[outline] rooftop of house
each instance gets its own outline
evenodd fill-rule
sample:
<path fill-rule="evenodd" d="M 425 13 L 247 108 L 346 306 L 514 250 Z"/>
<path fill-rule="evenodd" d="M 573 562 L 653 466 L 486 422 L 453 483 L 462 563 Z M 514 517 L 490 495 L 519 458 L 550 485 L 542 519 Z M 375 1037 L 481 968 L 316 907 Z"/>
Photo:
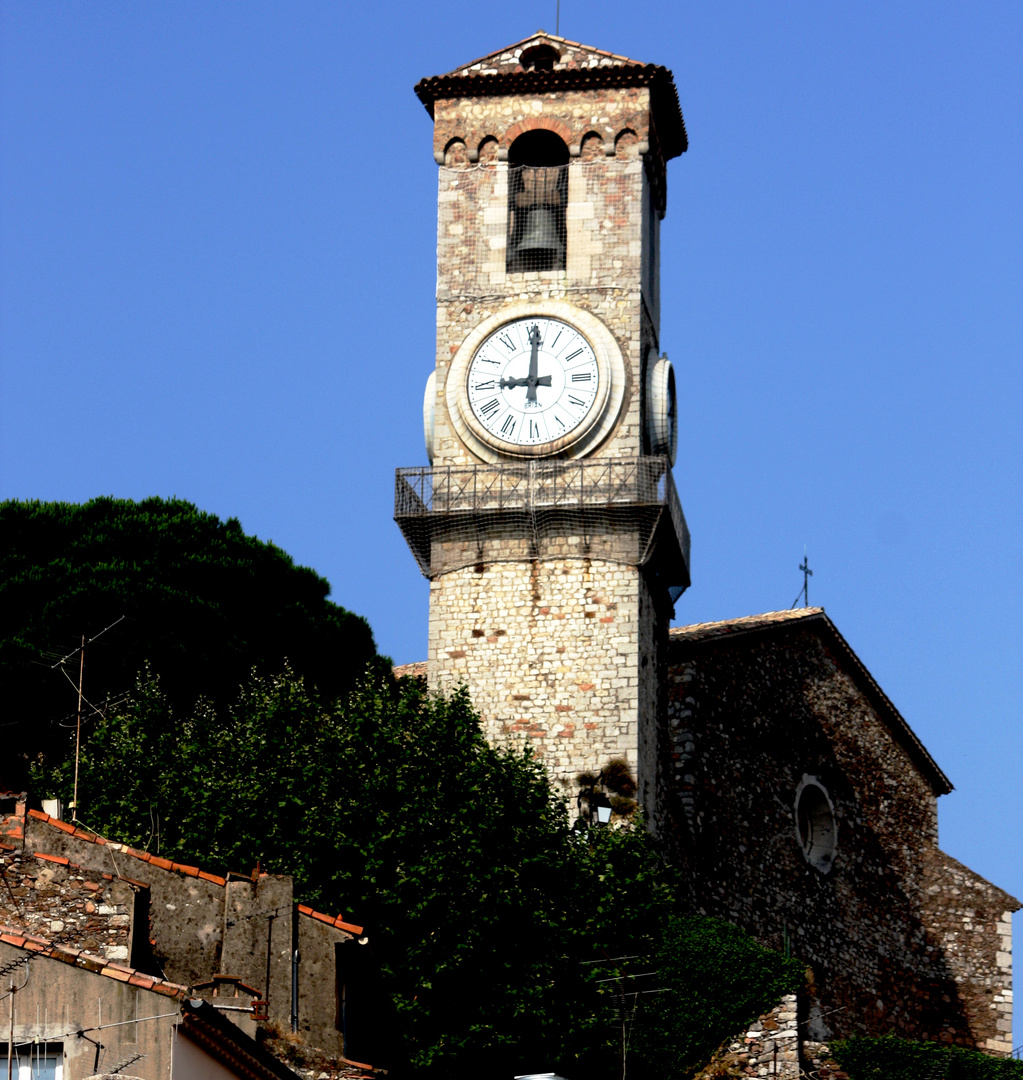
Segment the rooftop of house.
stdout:
<path fill-rule="evenodd" d="M 67 822 L 36 809 L 25 809 L 25 799 L 23 795 L 17 805 L 22 812 L 0 819 L 0 851 L 22 850 L 25 842 L 25 817 L 58 831 L 153 867 L 187 876 L 199 878 L 220 886 L 227 886 L 227 877 L 211 873 L 193 865 L 181 863 L 109 840 L 79 824 Z M 338 915 L 331 915 L 320 912 L 307 905 L 299 903 L 297 907 L 300 914 L 356 936 L 362 935 L 364 927 L 350 922 Z M 30 850 L 26 854 L 64 866 L 75 865 L 66 857 L 38 853 Z M 139 887 L 148 888 L 147 883 L 118 875 L 112 875 Z M 250 875 L 232 875 L 236 877 L 250 877 Z"/>

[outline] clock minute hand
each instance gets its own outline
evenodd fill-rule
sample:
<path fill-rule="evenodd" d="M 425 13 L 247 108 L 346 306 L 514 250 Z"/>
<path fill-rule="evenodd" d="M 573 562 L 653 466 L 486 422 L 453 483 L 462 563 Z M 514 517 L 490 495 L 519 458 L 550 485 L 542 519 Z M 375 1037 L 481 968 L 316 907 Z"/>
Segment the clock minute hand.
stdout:
<path fill-rule="evenodd" d="M 528 339 L 531 345 L 531 352 L 529 370 L 527 381 L 527 401 L 537 402 L 536 389 L 538 382 L 538 350 L 541 343 L 541 338 L 538 325 L 534 324 L 529 332 Z M 546 376 L 546 385 L 550 385 L 550 377 Z"/>

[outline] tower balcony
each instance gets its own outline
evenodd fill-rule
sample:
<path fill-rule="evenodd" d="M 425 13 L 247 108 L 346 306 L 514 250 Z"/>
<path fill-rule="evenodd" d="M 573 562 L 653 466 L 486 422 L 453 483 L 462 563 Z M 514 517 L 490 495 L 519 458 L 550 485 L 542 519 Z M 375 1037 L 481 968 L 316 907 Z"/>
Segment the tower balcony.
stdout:
<path fill-rule="evenodd" d="M 576 558 L 598 560 L 641 568 L 668 592 L 672 604 L 690 584 L 689 565 L 690 537 L 667 457 L 644 456 L 623 459 L 549 460 L 467 466 L 399 468 L 396 472 L 394 516 L 425 577 L 432 578 L 451 570 L 497 562 Z"/>

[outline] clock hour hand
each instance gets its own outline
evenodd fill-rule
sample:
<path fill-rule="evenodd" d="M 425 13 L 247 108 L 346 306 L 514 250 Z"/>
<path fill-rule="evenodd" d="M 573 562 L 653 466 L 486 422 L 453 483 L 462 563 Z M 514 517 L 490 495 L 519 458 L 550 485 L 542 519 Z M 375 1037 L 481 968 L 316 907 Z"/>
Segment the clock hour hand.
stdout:
<path fill-rule="evenodd" d="M 502 378 L 499 383 L 500 389 L 522 386 L 530 386 L 530 381 L 529 377 L 519 378 L 510 377 L 512 378 Z M 535 382 L 535 386 L 551 386 L 551 376 L 536 377 Z"/>

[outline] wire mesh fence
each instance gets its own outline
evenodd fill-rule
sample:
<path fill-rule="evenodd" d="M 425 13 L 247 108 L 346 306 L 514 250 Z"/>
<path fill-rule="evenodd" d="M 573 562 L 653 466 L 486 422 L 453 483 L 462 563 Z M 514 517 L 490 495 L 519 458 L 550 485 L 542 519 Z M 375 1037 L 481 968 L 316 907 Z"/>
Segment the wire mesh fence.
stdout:
<path fill-rule="evenodd" d="M 560 558 L 595 558 L 632 566 L 656 565 L 674 599 L 688 586 L 689 533 L 666 457 L 646 457 L 576 461 L 557 460 L 470 466 L 401 468 L 396 472 L 395 517 L 424 575 L 431 578 L 450 570 L 491 562 Z"/>

